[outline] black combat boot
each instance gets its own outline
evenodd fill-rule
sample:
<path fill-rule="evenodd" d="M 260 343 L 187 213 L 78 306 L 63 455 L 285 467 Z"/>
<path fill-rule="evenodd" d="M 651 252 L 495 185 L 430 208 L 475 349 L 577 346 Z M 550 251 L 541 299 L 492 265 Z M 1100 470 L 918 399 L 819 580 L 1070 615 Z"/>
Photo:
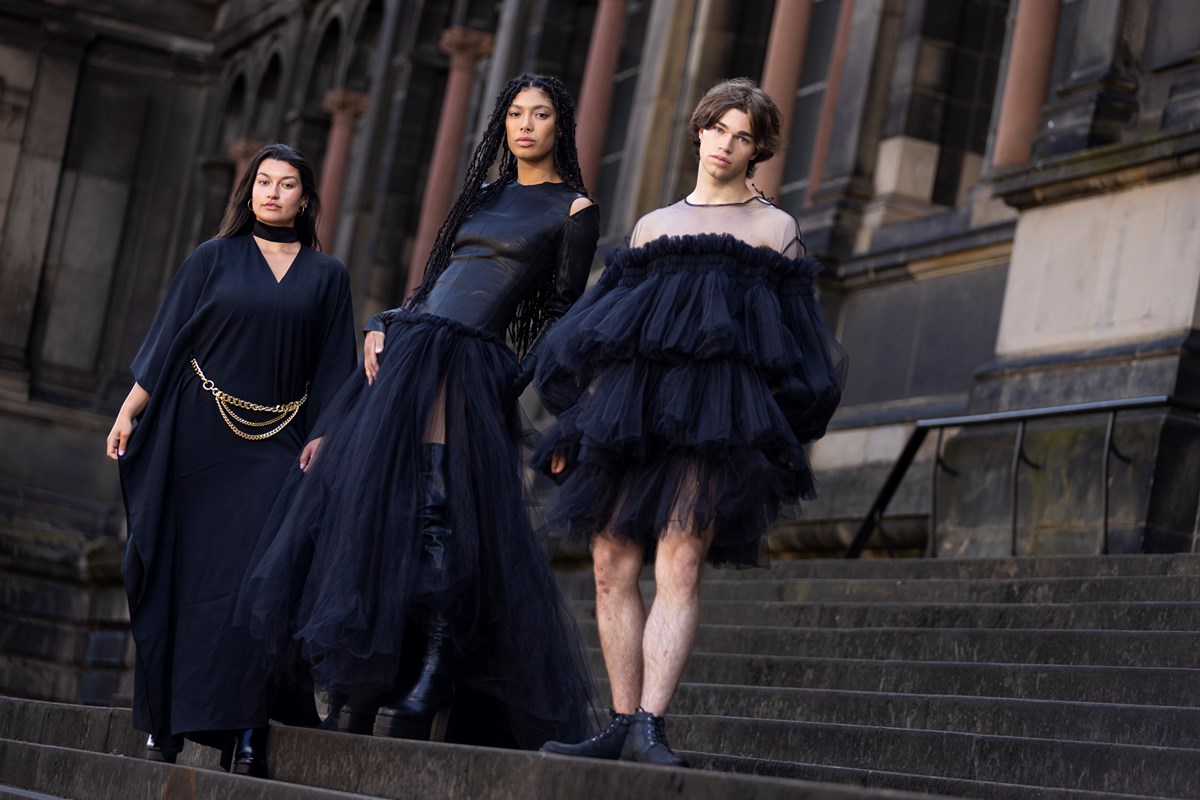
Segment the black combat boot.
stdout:
<path fill-rule="evenodd" d="M 629 733 L 632 716 L 610 709 L 611 722 L 601 733 L 579 743 L 571 744 L 554 741 L 546 742 L 541 748 L 542 752 L 581 757 L 615 760 L 621 757 L 623 747 Z"/>
<path fill-rule="evenodd" d="M 639 708 L 632 717 L 629 732 L 620 757 L 625 760 L 675 767 L 687 767 L 687 762 L 672 751 L 667 740 L 663 718 L 652 714 Z"/>

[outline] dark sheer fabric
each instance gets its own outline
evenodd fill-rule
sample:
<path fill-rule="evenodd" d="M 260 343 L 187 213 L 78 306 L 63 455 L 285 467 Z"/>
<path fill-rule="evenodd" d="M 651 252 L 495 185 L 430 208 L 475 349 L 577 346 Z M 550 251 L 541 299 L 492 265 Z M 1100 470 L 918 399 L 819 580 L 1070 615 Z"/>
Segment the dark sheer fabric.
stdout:
<path fill-rule="evenodd" d="M 791 259 L 766 246 L 752 246 L 742 239 L 758 229 L 745 212 L 739 232 L 664 237 L 613 253 L 603 275 L 547 337 L 535 380 L 545 406 L 558 417 L 534 460 L 545 471 L 555 450 L 573 455 L 550 518 L 573 539 L 584 542 L 601 533 L 647 545 L 646 559 L 652 559 L 656 542 L 672 525 L 698 535 L 715 529 L 709 559 L 713 564 L 759 565 L 765 561 L 765 532 L 781 511 L 815 495 L 815 480 L 801 445 L 821 436 L 838 403 L 846 372 L 846 356 L 825 326 L 814 292 L 817 262 Z M 675 205 L 687 218 L 708 216 L 712 208 Z M 738 206 L 721 208 L 729 227 L 736 227 Z M 786 229 L 787 214 L 771 208 L 778 215 L 767 228 Z M 657 227 L 642 221 L 634 235 Z M 689 226 L 672 214 L 674 226 L 686 230 Z"/>
<path fill-rule="evenodd" d="M 240 614 L 263 645 L 272 668 L 329 690 L 357 694 L 395 688 L 413 639 L 421 640 L 420 618 L 428 611 L 444 612 L 450 622 L 457 685 L 492 700 L 507 742 L 533 749 L 548 739 L 583 737 L 589 730 L 593 690 L 586 658 L 569 608 L 555 584 L 544 545 L 531 528 L 521 476 L 521 425 L 511 397 L 520 375 L 517 359 L 498 334 L 507 329 L 520 302 L 551 280 L 564 310 L 583 290 L 598 233 L 595 207 L 569 217 L 576 194 L 563 184 L 511 185 L 461 226 L 451 263 L 420 307 L 379 314 L 369 328 L 387 328 L 380 372 L 373 386 L 359 372 L 342 389 L 321 426 L 324 441 L 313 468 L 291 482 L 268 525 L 269 543 L 245 586 Z M 422 446 L 444 432 L 450 533 L 444 558 L 451 591 L 432 597 L 420 594 L 422 532 L 419 514 Z"/>
<path fill-rule="evenodd" d="M 137 654 L 135 665 L 134 725 L 159 737 L 265 725 L 268 712 L 267 675 L 249 654 L 254 646 L 245 631 L 231 625 L 236 596 L 265 521 L 286 476 L 295 470 L 300 450 L 317 416 L 356 366 L 356 351 L 347 272 L 338 261 L 303 247 L 281 282 L 277 282 L 251 236 L 207 241 L 184 261 L 133 364 L 134 379 L 152 396 L 119 463 L 130 529 L 124 571 Z M 309 398 L 288 427 L 262 442 L 240 439 L 223 423 L 211 393 L 205 392 L 188 361 L 194 357 L 218 387 L 238 397 L 265 405 Z"/>

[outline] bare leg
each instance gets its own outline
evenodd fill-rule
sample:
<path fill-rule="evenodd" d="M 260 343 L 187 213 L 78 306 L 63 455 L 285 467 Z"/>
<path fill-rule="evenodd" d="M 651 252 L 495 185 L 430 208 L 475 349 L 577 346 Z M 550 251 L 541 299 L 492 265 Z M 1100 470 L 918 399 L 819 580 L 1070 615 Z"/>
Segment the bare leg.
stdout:
<path fill-rule="evenodd" d="M 703 536 L 697 536 L 673 524 L 659 543 L 655 565 L 656 595 L 646 622 L 643 645 L 645 667 L 641 703 L 642 708 L 657 716 L 664 715 L 676 689 L 695 642 L 700 616 L 699 591 L 704 561 L 713 533 L 711 529 Z"/>
<path fill-rule="evenodd" d="M 644 551 L 641 545 L 618 541 L 606 534 L 596 537 L 593 552 L 597 596 L 596 605 L 598 628 L 611 690 L 614 711 L 631 715 L 636 709 L 642 690 L 642 641 L 645 622 L 645 612 L 638 583 Z"/>
<path fill-rule="evenodd" d="M 426 443 L 445 444 L 446 440 L 445 432 L 446 412 L 445 408 L 446 400 L 446 384 L 444 379 L 440 385 L 432 407 L 429 412 L 422 441 Z"/>

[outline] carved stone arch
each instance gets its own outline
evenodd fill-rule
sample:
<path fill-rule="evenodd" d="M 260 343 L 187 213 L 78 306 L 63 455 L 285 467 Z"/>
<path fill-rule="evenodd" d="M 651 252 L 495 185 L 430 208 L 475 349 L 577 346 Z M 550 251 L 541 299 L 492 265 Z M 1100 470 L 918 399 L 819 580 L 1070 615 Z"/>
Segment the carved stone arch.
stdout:
<path fill-rule="evenodd" d="M 348 48 L 347 67 L 342 85 L 348 89 L 365 93 L 369 91 L 379 47 L 379 40 L 382 33 L 385 10 L 385 0 L 367 0 L 360 7 L 351 22 L 352 26 L 349 30 L 348 41 L 353 42 L 352 46 Z"/>
<path fill-rule="evenodd" d="M 285 91 L 285 59 L 283 51 L 277 44 L 269 52 L 257 83 L 256 89 L 253 95 L 253 107 L 249 121 L 250 137 L 263 142 L 277 141 L 280 137 Z"/>
<path fill-rule="evenodd" d="M 246 129 L 249 83 L 244 65 L 236 64 L 229 70 L 223 83 L 225 87 L 219 109 L 220 121 L 217 128 L 215 148 L 218 152 L 226 153 L 236 140 L 244 136 Z"/>
<path fill-rule="evenodd" d="M 303 74 L 297 82 L 296 88 L 299 93 L 290 134 L 292 144 L 298 148 L 312 164 L 317 165 L 323 162 L 331 123 L 330 116 L 323 106 L 326 93 L 337 84 L 341 59 L 346 48 L 344 19 L 339 12 L 341 6 L 329 6 L 326 14 L 318 17 L 323 23 L 314 27 L 307 40 L 314 44 L 303 52 L 312 55 Z"/>

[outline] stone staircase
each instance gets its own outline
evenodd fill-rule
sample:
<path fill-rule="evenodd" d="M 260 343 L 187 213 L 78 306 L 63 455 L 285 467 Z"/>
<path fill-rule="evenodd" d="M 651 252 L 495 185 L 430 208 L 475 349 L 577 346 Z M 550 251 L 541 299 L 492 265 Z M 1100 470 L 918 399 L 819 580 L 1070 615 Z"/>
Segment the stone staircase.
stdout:
<path fill-rule="evenodd" d="M 175 767 L 137 760 L 144 739 L 130 728 L 128 711 L 0 698 L 0 797 L 174 797 L 299 798 L 372 797 L 564 798 L 578 796 L 724 798 L 815 798 L 916 797 L 920 793 L 970 798 L 1200 798 L 1200 555 L 1041 557 L 967 561 L 931 560 L 781 561 L 770 570 L 714 571 L 704 579 L 705 623 L 667 724 L 672 741 L 700 769 L 676 770 L 445 744 L 397 741 L 285 728 L 272 729 L 271 782 L 219 774 L 212 751 L 190 745 Z M 590 572 L 562 576 L 600 675 Z"/>

